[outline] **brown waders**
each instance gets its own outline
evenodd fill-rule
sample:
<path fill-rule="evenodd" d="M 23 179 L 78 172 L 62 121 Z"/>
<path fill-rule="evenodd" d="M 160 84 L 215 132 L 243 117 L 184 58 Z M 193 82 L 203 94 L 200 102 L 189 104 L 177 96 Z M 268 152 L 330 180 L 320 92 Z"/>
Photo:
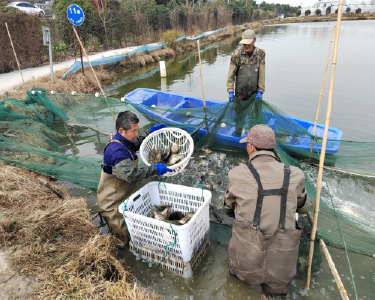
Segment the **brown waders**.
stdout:
<path fill-rule="evenodd" d="M 245 125 L 245 120 L 247 109 L 249 106 L 250 101 L 248 101 L 253 94 L 257 92 L 258 88 L 259 71 L 260 61 L 260 50 L 257 56 L 257 64 L 249 64 L 242 61 L 241 54 L 239 57 L 239 62 L 238 69 L 236 74 L 235 91 L 235 96 L 233 104 L 235 115 L 234 119 L 236 128 L 235 131 L 235 136 L 241 136 L 242 130 Z"/>
<path fill-rule="evenodd" d="M 119 179 L 111 174 L 107 174 L 102 169 L 100 182 L 98 187 L 97 196 L 99 210 L 100 214 L 104 217 L 109 227 L 110 231 L 116 237 L 116 246 L 125 246 L 129 241 L 125 222 L 122 215 L 118 210 L 118 206 L 136 191 L 136 184 L 131 184 Z M 137 168 L 138 162 L 139 161 L 135 159 L 134 163 Z M 109 143 L 114 142 L 121 143 L 119 140 L 113 140 Z M 128 150 L 132 158 L 133 158 L 132 153 Z"/>
<path fill-rule="evenodd" d="M 296 269 L 301 231 L 297 229 L 285 229 L 285 224 L 287 197 L 290 175 L 290 168 L 284 165 L 284 179 L 282 189 L 274 189 L 264 190 L 261 183 L 259 175 L 250 161 L 247 165 L 256 180 L 258 184 L 258 197 L 253 222 L 246 222 L 234 221 L 232 237 L 229 244 L 229 269 L 231 274 L 235 275 L 240 279 L 253 285 L 261 284 L 265 292 L 272 294 L 281 294 L 286 293 L 288 284 L 292 280 L 296 273 Z M 280 214 L 278 228 L 274 234 L 269 236 L 263 235 L 259 228 L 260 218 L 263 202 L 263 197 L 272 195 L 281 195 Z"/>

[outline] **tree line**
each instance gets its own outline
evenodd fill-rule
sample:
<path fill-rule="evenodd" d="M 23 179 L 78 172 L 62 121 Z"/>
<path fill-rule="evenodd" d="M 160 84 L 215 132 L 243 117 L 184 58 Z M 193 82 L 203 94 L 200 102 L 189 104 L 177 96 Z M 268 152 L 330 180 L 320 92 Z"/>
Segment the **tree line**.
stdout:
<path fill-rule="evenodd" d="M 125 47 L 130 45 L 150 43 L 161 40 L 164 32 L 174 30 L 180 35 L 197 35 L 203 32 L 233 25 L 248 23 L 254 21 L 274 18 L 282 14 L 286 17 L 296 15 L 300 8 L 282 4 L 269 4 L 264 1 L 258 4 L 253 0 L 216 0 L 212 1 L 204 0 L 91 0 L 54 0 L 53 5 L 53 11 L 55 19 L 43 20 L 44 26 L 49 26 L 53 35 L 53 42 L 62 46 L 56 47 L 56 50 L 76 47 L 75 36 L 71 25 L 66 16 L 67 7 L 73 3 L 79 5 L 85 13 L 85 21 L 80 27 L 80 32 L 82 39 L 86 45 L 101 48 Z M 8 1 L 1 1 L 0 12 L 4 7 Z M 97 9 L 93 6 L 99 7 L 104 3 L 103 9 Z M 33 3 L 40 0 L 28 0 Z"/>
<path fill-rule="evenodd" d="M 74 3 L 78 5 L 84 10 L 86 18 L 80 29 L 82 37 L 85 42 L 95 40 L 106 48 L 126 46 L 130 44 L 142 44 L 161 40 L 163 32 L 170 30 L 176 30 L 182 35 L 195 35 L 206 31 L 259 20 L 274 18 L 281 14 L 285 16 L 295 16 L 299 8 L 281 4 L 270 4 L 263 2 L 258 5 L 255 0 L 247 0 L 229 1 L 219 0 L 211 1 L 203 0 L 199 2 L 195 0 L 106 0 L 103 9 L 96 10 L 87 0 L 75 0 Z M 56 27 L 63 42 L 70 46 L 74 43 L 74 34 L 66 16 L 66 10 L 73 0 L 56 0 L 54 6 L 54 12 L 56 16 Z M 90 0 L 92 2 L 101 0 Z"/>

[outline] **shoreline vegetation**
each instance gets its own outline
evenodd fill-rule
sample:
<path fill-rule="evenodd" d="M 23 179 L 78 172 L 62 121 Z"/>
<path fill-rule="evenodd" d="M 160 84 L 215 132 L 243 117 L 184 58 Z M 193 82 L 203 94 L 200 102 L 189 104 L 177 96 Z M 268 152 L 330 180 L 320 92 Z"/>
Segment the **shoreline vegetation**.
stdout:
<path fill-rule="evenodd" d="M 0 268 L 1 288 L 9 299 L 20 298 L 43 299 L 84 299 L 88 298 L 109 299 L 164 299 L 149 288 L 142 287 L 127 267 L 116 259 L 113 238 L 109 235 L 98 235 L 98 229 L 92 223 L 85 198 L 70 198 L 67 190 L 56 184 L 48 177 L 31 171 L 0 162 L 1 171 L 0 176 Z M 196 49 L 196 41 L 173 44 L 169 47 L 147 53 L 136 55 L 122 61 L 110 71 L 100 67 L 94 68 L 102 85 L 108 84 L 111 78 L 121 73 L 181 54 L 186 51 Z M 79 72 L 69 75 L 64 80 L 57 80 L 55 84 L 51 84 L 49 75 L 26 83 L 28 88 L 43 87 L 48 91 L 54 90 L 59 93 L 69 93 L 74 90 L 78 93 L 91 94 L 99 90 L 91 70 L 87 68 L 84 76 Z M 277 19 L 266 22 L 257 22 L 232 28 L 201 40 L 203 45 L 221 40 L 250 28 L 256 30 L 265 25 L 304 22 L 321 22 L 336 21 L 335 15 L 324 17 L 300 17 L 288 19 Z M 21 85 L 2 95 L 0 99 L 11 97 L 24 100 L 27 90 Z M 369 15 L 344 15 L 342 20 L 375 20 L 375 14 Z M 65 198 L 61 200 L 45 186 L 40 184 L 38 177 L 43 178 Z M 55 72 L 55 77 L 60 77 L 63 72 Z"/>

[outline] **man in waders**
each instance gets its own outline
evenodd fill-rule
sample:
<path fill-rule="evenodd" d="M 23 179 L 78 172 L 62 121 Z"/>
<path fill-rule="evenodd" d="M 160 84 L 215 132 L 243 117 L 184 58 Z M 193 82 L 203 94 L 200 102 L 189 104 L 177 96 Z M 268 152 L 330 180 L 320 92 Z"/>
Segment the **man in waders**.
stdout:
<path fill-rule="evenodd" d="M 228 173 L 229 179 L 229 186 L 225 196 L 225 204 L 230 208 L 234 208 L 235 216 L 232 237 L 228 246 L 229 256 L 229 271 L 240 279 L 253 285 L 261 284 L 264 291 L 270 294 L 285 294 L 289 283 L 295 275 L 301 231 L 296 228 L 295 212 L 307 213 L 311 207 L 311 202 L 306 202 L 306 194 L 304 185 L 305 179 L 303 172 L 298 168 L 292 166 L 288 167 L 279 161 L 274 152 L 275 143 L 275 133 L 271 128 L 265 125 L 255 125 L 248 133 L 247 137 L 243 138 L 239 143 L 247 143 L 247 151 L 249 155 L 249 161 L 234 168 Z"/>
<path fill-rule="evenodd" d="M 231 56 L 231 59 L 227 82 L 227 91 L 229 95 L 229 101 L 234 103 L 236 130 L 235 128 L 234 136 L 241 136 L 244 125 L 244 120 L 247 108 L 249 105 L 250 99 L 261 99 L 263 94 L 265 91 L 265 51 L 254 46 L 256 39 L 254 31 L 250 29 L 243 32 L 241 41 L 242 47 Z"/>
<path fill-rule="evenodd" d="M 118 206 L 131 195 L 136 191 L 136 184 L 152 175 L 156 175 L 160 176 L 166 173 L 173 171 L 164 164 L 159 163 L 138 169 L 138 158 L 136 153 L 145 137 L 151 132 L 168 126 L 164 124 L 157 124 L 152 127 L 144 134 L 138 134 L 138 127 L 139 119 L 132 111 L 126 111 L 119 114 L 116 121 L 116 133 L 104 150 L 104 155 L 100 182 L 99 183 L 97 195 L 99 211 L 106 221 L 110 229 L 110 231 L 115 237 L 116 245 L 122 247 L 128 244 L 129 240 L 125 223 L 122 215 L 118 210 Z"/>

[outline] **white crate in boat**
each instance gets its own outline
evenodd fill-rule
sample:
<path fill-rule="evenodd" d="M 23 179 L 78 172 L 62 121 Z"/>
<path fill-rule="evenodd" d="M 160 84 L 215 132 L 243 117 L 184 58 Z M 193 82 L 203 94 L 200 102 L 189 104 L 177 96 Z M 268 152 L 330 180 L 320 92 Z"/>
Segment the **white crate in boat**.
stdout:
<path fill-rule="evenodd" d="M 198 249 L 202 246 L 207 238 L 209 227 L 209 204 L 211 200 L 211 192 L 200 188 L 195 188 L 172 184 L 155 182 L 150 182 L 127 199 L 119 207 L 119 211 L 124 215 L 128 230 L 130 234 L 133 248 L 141 249 L 141 251 L 150 253 L 150 256 L 154 256 L 154 262 L 158 263 L 161 261 L 156 257 L 163 257 L 171 247 L 165 247 L 174 243 L 175 238 L 174 231 L 176 234 L 176 244 L 166 258 L 178 262 L 189 263 L 196 258 Z M 151 207 L 155 205 L 170 205 L 173 211 L 179 211 L 185 214 L 189 212 L 195 212 L 191 220 L 186 224 L 180 226 L 172 224 L 173 231 L 169 223 L 147 217 L 151 211 Z M 151 260 L 148 256 L 147 260 Z"/>

